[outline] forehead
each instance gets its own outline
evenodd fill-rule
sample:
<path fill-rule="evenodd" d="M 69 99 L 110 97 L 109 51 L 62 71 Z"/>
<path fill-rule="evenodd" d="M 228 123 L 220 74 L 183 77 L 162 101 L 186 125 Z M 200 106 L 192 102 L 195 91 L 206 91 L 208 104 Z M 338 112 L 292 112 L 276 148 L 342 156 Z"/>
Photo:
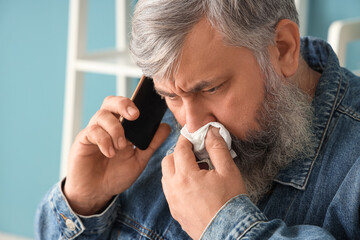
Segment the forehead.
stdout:
<path fill-rule="evenodd" d="M 253 59 L 252 53 L 247 48 L 226 45 L 221 34 L 212 26 L 206 18 L 204 18 L 199 22 L 198 22 L 186 37 L 184 43 L 179 60 L 177 70 L 171 75 L 171 79 L 167 79 L 164 81 L 157 81 L 156 76 L 154 78 L 157 89 L 173 87 L 180 88 L 184 91 L 191 89 L 200 82 L 206 81 L 208 79 L 220 79 L 233 73 L 237 70 L 242 62 L 246 64 L 256 63 Z"/>
<path fill-rule="evenodd" d="M 220 63 L 226 61 L 227 52 L 221 36 L 211 25 L 205 18 L 197 24 L 187 36 L 184 42 L 184 45 L 181 54 L 178 71 L 173 76 L 175 81 L 188 79 L 189 82 L 211 78 L 218 73 L 221 68 L 215 67 Z"/>

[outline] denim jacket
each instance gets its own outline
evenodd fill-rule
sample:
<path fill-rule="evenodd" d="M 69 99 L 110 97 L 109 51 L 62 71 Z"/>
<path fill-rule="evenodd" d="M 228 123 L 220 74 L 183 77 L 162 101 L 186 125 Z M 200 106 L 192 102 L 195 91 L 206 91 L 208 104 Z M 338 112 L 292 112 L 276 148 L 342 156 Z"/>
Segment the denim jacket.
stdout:
<path fill-rule="evenodd" d="M 239 195 L 229 200 L 217 213 L 202 234 L 200 239 L 360 239 L 360 88 L 360 79 L 347 70 L 340 67 L 337 57 L 329 45 L 319 39 L 305 38 L 301 41 L 303 57 L 310 67 L 322 74 L 312 103 L 315 110 L 315 118 L 313 126 L 316 139 L 316 148 L 311 158 L 299 160 L 280 172 L 274 181 L 272 191 L 255 206 L 246 195 Z M 101 214 L 90 216 L 79 216 L 72 211 L 62 191 L 62 182 L 55 185 L 45 197 L 38 208 L 35 225 L 36 239 L 154 239 L 190 239 L 176 220 L 172 219 L 161 185 L 161 160 L 176 143 L 179 135 L 179 131 L 173 130 L 166 141 L 153 156 L 141 176 L 127 191 L 115 197 L 109 206 Z M 169 110 L 163 120 L 173 126 L 175 121 Z"/>

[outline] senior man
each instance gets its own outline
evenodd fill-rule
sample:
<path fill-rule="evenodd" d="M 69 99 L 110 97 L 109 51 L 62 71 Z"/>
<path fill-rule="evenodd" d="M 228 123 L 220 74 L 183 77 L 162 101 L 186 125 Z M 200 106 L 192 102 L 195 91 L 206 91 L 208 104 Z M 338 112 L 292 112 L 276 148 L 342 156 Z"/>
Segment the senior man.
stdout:
<path fill-rule="evenodd" d="M 153 78 L 156 91 L 165 98 L 169 110 L 150 145 L 146 150 L 142 151 L 125 139 L 119 116 L 134 121 L 141 113 L 129 99 L 115 96 L 106 98 L 101 108 L 93 117 L 86 128 L 80 132 L 73 144 L 69 158 L 67 177 L 51 190 L 38 209 L 36 235 L 42 239 L 267 239 L 357 239 L 360 235 L 359 207 L 360 189 L 360 79 L 347 70 L 340 67 L 336 56 L 329 45 L 319 40 L 299 37 L 297 12 L 292 0 L 204 0 L 188 1 L 166 0 L 139 0 L 134 14 L 132 37 L 130 48 L 136 62 L 142 69 L 145 75 Z M 179 127 L 186 126 L 189 132 L 193 132 L 210 122 L 220 122 L 232 135 L 232 148 L 238 156 L 233 159 L 217 128 L 210 127 L 204 144 L 215 169 L 207 170 L 198 167 L 191 142 L 179 133 Z"/>

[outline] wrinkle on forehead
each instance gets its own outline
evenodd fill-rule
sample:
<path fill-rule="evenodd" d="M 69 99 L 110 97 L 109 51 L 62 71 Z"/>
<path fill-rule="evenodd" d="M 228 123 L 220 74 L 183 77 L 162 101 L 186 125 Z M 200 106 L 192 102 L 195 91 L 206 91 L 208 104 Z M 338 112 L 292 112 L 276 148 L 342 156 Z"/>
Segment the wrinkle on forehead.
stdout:
<path fill-rule="evenodd" d="M 172 74 L 172 78 L 171 80 L 175 82 L 176 87 L 188 92 L 200 81 L 205 81 L 213 78 L 219 75 L 219 70 L 224 70 L 219 65 L 219 63 L 226 63 L 230 49 L 230 47 L 225 45 L 220 34 L 210 23 L 205 17 L 199 22 L 197 23 L 185 39 L 183 48 L 179 60 L 179 65 L 177 71 Z"/>
<path fill-rule="evenodd" d="M 185 56 L 189 54 L 186 53 L 190 52 L 192 55 L 194 49 L 198 53 L 195 55 L 199 55 L 199 50 L 202 50 L 202 55 L 204 56 L 209 55 L 212 51 L 215 39 L 217 43 L 222 41 L 222 37 L 219 32 L 215 29 L 206 17 L 204 17 L 197 23 L 196 23 L 189 33 L 186 36 L 184 40 L 183 45 L 178 58 L 172 65 L 173 65 L 166 74 L 158 76 L 154 75 L 153 78 L 157 81 L 162 82 L 160 81 L 166 80 L 175 81 L 175 75 L 180 66 L 185 52 Z"/>

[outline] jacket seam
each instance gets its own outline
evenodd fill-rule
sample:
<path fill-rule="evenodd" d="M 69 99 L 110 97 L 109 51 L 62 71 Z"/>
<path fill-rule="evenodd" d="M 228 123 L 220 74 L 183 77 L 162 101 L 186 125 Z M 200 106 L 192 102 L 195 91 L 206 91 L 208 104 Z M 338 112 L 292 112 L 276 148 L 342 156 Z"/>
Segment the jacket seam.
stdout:
<path fill-rule="evenodd" d="M 336 105 L 335 110 L 342 104 L 343 100 L 346 96 L 349 88 L 349 82 L 347 79 L 345 82 L 345 85 L 343 89 L 345 90 L 343 92 L 340 96 L 340 91 L 339 93 L 338 100 Z M 341 73 L 342 73 L 341 76 L 343 76 L 345 73 L 343 69 L 340 69 Z M 340 78 L 343 79 L 342 77 Z M 340 90 L 341 92 L 341 89 Z"/>
<path fill-rule="evenodd" d="M 344 76 L 340 75 L 340 78 L 337 91 L 335 97 L 335 101 L 332 106 L 329 116 L 321 137 L 320 140 L 318 147 L 316 150 L 315 155 L 311 164 L 308 172 L 305 178 L 305 180 L 302 186 L 302 188 L 304 188 L 305 189 L 310 177 L 312 171 L 313 165 L 314 167 L 315 162 L 319 155 L 324 141 L 327 134 L 330 123 L 335 111 L 336 111 L 336 100 L 337 98 L 338 100 L 341 89 L 341 85 L 343 81 L 343 77 Z"/>
<path fill-rule="evenodd" d="M 355 120 L 360 121 L 360 115 L 355 112 L 355 111 L 351 109 L 345 108 L 342 106 L 338 106 L 340 107 L 336 110 L 339 112 L 345 115 L 346 115 L 351 118 Z"/>
<path fill-rule="evenodd" d="M 166 236 L 168 233 L 170 229 L 170 228 L 174 223 L 174 219 L 171 219 L 171 221 L 169 225 L 166 229 L 163 235 Z"/>
<path fill-rule="evenodd" d="M 117 220 L 117 221 L 127 226 L 136 230 L 137 232 L 143 236 L 147 237 L 150 239 L 154 240 L 161 239 L 159 240 L 164 240 L 164 238 L 162 236 L 143 226 L 138 222 L 126 216 L 122 215 L 122 217 L 126 220 L 118 219 Z M 147 230 L 150 234 L 146 233 Z M 129 221 L 126 221 L 127 220 Z"/>
<path fill-rule="evenodd" d="M 284 221 L 288 218 L 290 209 L 291 209 L 299 193 L 299 191 L 295 191 L 297 192 L 294 194 L 293 193 L 293 198 L 286 211 L 286 214 L 284 216 Z"/>
<path fill-rule="evenodd" d="M 244 237 L 246 233 L 247 233 L 254 227 L 258 224 L 261 223 L 265 223 L 265 221 L 257 221 L 252 224 L 246 229 L 245 229 L 237 239 L 238 240 Z"/>

